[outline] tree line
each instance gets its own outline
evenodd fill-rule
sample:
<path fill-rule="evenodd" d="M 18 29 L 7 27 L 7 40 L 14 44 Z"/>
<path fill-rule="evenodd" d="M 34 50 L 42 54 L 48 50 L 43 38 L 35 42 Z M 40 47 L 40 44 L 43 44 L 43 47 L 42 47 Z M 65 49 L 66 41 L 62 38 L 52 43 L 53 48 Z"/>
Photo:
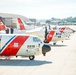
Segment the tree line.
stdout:
<path fill-rule="evenodd" d="M 52 21 L 59 20 L 61 22 L 72 22 L 72 23 L 76 22 L 76 17 L 69 17 L 61 19 L 60 18 L 56 18 L 52 17 L 51 19 L 47 20 L 46 19 L 46 23 L 51 23 Z"/>

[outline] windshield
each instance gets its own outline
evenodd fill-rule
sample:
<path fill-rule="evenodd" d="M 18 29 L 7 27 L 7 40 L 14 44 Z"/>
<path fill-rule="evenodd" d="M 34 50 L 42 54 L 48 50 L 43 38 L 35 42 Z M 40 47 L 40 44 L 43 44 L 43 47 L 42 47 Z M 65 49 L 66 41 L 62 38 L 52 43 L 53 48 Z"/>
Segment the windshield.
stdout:
<path fill-rule="evenodd" d="M 33 37 L 33 42 L 42 42 L 39 38 L 35 37 Z"/>

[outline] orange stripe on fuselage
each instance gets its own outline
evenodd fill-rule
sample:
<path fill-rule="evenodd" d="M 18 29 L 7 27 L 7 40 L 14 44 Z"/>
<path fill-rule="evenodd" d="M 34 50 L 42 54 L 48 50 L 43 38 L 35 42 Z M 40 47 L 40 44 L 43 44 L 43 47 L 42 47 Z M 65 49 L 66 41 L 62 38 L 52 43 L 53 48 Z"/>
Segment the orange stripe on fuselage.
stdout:
<path fill-rule="evenodd" d="M 63 31 L 64 33 L 65 27 L 62 27 L 60 30 L 61 34 Z"/>
<path fill-rule="evenodd" d="M 3 56 L 15 56 L 20 49 L 21 47 L 28 38 L 30 36 L 16 36 L 16 38 L 9 43 L 11 44 L 8 44 L 8 45 L 3 51 L 1 54 Z"/>
<path fill-rule="evenodd" d="M 51 30 L 48 34 L 46 40 L 46 42 L 48 42 L 52 41 L 55 31 L 53 30 Z"/>

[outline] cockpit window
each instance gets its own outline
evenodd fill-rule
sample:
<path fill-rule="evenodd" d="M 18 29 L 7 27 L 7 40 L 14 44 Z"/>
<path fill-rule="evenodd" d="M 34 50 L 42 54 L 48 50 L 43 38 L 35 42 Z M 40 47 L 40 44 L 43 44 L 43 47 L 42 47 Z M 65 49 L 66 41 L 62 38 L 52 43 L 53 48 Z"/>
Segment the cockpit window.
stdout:
<path fill-rule="evenodd" d="M 36 42 L 42 42 L 39 38 L 35 37 L 33 37 L 33 41 Z"/>

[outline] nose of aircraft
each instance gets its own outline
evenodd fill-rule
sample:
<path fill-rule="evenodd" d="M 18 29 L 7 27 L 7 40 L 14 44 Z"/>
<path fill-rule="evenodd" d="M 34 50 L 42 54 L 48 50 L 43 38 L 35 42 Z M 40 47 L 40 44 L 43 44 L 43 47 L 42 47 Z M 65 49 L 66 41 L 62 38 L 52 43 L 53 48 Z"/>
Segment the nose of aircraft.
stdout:
<path fill-rule="evenodd" d="M 49 52 L 51 49 L 50 45 L 46 44 L 44 44 L 42 48 L 42 54 L 45 56 L 47 52 Z"/>

